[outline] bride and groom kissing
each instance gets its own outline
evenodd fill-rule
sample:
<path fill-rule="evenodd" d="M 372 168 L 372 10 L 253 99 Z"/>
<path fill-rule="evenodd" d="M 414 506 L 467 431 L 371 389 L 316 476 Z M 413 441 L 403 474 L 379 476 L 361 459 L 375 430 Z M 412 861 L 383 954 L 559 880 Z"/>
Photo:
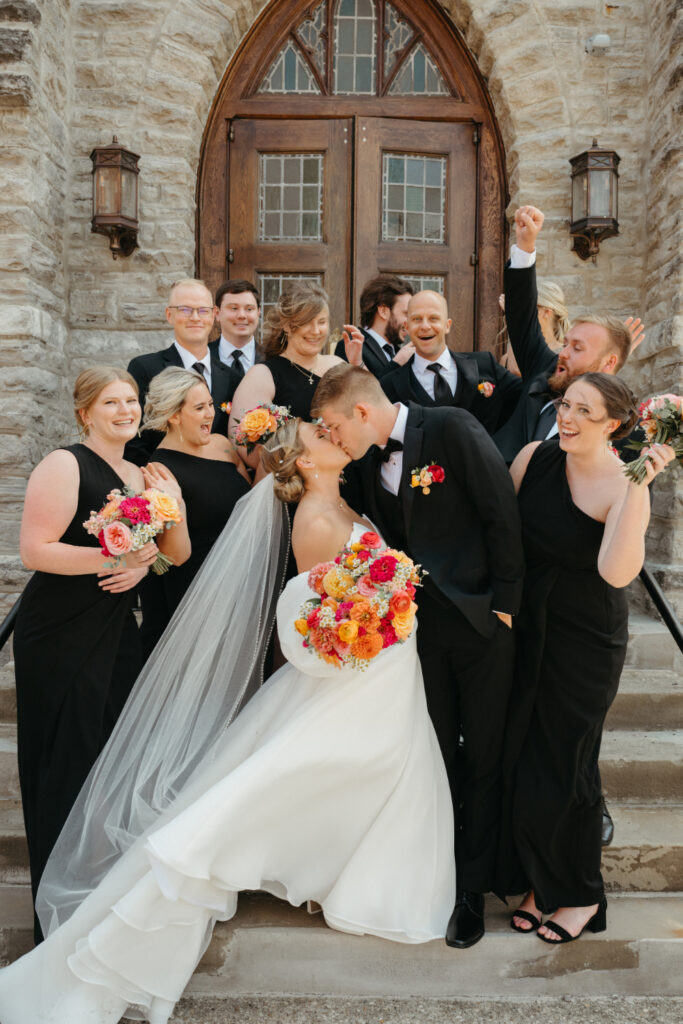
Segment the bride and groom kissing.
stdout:
<path fill-rule="evenodd" d="M 484 934 L 483 894 L 494 887 L 500 823 L 502 750 L 515 647 L 511 623 L 521 598 L 523 562 L 516 497 L 505 463 L 482 427 L 463 409 L 392 405 L 368 371 L 344 364 L 330 368 L 315 392 L 313 424 L 289 419 L 264 446 L 261 458 L 269 476 L 242 499 L 144 669 L 110 741 L 92 770 L 44 871 L 35 905 L 47 940 L 0 973 L 0 1020 L 5 1024 L 115 1023 L 132 1007 L 153 1024 L 165 1024 L 211 938 L 214 923 L 234 916 L 239 891 L 263 889 L 292 903 L 316 902 L 331 928 L 413 944 L 439 938 L 465 949 Z M 305 648 L 293 624 L 309 593 L 308 572 L 372 528 L 428 571 L 418 599 L 418 634 L 379 653 L 365 671 L 325 664 Z M 291 539 L 298 572 L 276 599 L 287 538 L 278 503 L 298 500 Z M 260 672 L 276 600 L 278 635 L 287 663 L 261 686 Z M 339 474 L 353 458 L 367 520 L 349 507 L 339 494 Z"/>

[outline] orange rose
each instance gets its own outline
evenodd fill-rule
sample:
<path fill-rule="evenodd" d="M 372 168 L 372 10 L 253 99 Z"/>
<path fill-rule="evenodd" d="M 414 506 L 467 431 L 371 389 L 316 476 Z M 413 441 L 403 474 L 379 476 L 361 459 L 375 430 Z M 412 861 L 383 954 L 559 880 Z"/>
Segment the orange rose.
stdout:
<path fill-rule="evenodd" d="M 355 603 L 349 614 L 349 618 L 365 628 L 369 632 L 375 632 L 379 629 L 380 619 L 376 612 L 368 601 L 363 601 Z"/>
<path fill-rule="evenodd" d="M 338 630 L 339 639 L 345 643 L 351 643 L 357 639 L 359 627 L 356 621 L 350 621 L 348 622 L 342 622 L 339 627 Z"/>
<path fill-rule="evenodd" d="M 106 519 L 108 519 L 112 517 L 120 505 L 122 500 L 122 496 L 117 496 L 117 497 L 110 499 L 100 512 L 99 515 Z"/>
<path fill-rule="evenodd" d="M 328 571 L 323 578 L 322 583 L 325 592 L 332 597 L 338 600 L 342 599 L 347 590 L 353 586 L 354 580 L 352 575 L 344 569 L 336 565 Z"/>
<path fill-rule="evenodd" d="M 383 637 L 378 633 L 368 633 L 358 638 L 351 646 L 351 652 L 354 657 L 365 659 L 371 659 L 377 656 L 383 648 Z"/>
<path fill-rule="evenodd" d="M 267 409 L 261 408 L 257 408 L 246 413 L 243 417 L 240 423 L 240 428 L 244 433 L 249 441 L 253 443 L 258 443 L 262 436 L 266 433 L 273 433 L 277 428 L 277 422 L 273 414 Z"/>
<path fill-rule="evenodd" d="M 392 595 L 389 603 L 392 611 L 397 614 L 403 614 L 409 611 L 412 602 L 409 594 L 405 591 L 398 591 Z"/>
<path fill-rule="evenodd" d="M 295 630 L 303 636 L 307 636 L 309 631 L 308 623 L 307 623 L 306 619 L 298 619 L 294 621 Z"/>
<path fill-rule="evenodd" d="M 182 517 L 179 511 L 177 500 L 169 495 L 156 489 L 149 489 L 142 492 L 142 496 L 150 502 L 151 510 L 152 514 L 158 519 L 163 522 L 169 522 L 178 523 L 182 522 Z"/>
<path fill-rule="evenodd" d="M 399 639 L 405 640 L 410 634 L 414 625 L 415 613 L 417 609 L 417 605 L 411 601 L 409 611 L 399 614 L 395 614 L 391 623 Z"/>

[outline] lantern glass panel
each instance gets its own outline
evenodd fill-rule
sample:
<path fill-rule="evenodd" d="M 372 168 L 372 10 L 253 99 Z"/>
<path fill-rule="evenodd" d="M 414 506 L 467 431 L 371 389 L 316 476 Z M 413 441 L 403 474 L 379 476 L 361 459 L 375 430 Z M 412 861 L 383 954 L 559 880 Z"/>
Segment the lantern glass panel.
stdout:
<path fill-rule="evenodd" d="M 122 169 L 121 190 L 121 212 L 122 216 L 133 220 L 137 220 L 137 175 L 132 171 L 126 169 Z"/>
<path fill-rule="evenodd" d="M 611 179 L 612 175 L 610 170 L 592 170 L 589 172 L 590 180 L 590 208 L 589 215 L 592 217 L 600 217 L 609 218 L 612 216 L 611 207 Z"/>
<path fill-rule="evenodd" d="M 572 221 L 576 222 L 585 218 L 588 216 L 588 200 L 587 193 L 588 177 L 585 172 L 576 175 L 573 179 L 572 184 Z"/>
<path fill-rule="evenodd" d="M 119 178 L 120 171 L 117 166 L 96 168 L 95 177 L 95 214 L 99 216 L 116 216 L 119 212 L 119 199 L 120 195 Z"/>

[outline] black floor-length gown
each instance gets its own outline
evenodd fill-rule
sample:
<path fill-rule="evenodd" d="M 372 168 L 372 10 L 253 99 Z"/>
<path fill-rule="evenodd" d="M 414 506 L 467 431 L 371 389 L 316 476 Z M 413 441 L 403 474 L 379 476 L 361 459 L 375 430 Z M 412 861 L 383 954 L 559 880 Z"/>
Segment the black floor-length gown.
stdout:
<path fill-rule="evenodd" d="M 555 440 L 544 442 L 534 451 L 520 489 L 519 503 L 527 568 L 518 642 L 517 694 L 513 700 L 506 755 L 507 798 L 505 802 L 504 833 L 500 854 L 500 892 L 521 893 L 533 887 L 538 908 L 548 914 L 563 906 L 588 906 L 599 902 L 604 892 L 601 871 L 601 783 L 598 762 L 604 719 L 617 691 L 627 643 L 628 612 L 625 590 L 612 587 L 598 573 L 597 562 L 605 525 L 581 511 L 573 501 L 566 473 L 566 455 Z"/>
<path fill-rule="evenodd" d="M 233 463 L 221 460 L 209 459 L 160 447 L 152 454 L 152 461 L 161 463 L 173 473 L 179 483 L 186 506 L 187 524 L 192 548 L 190 559 L 160 576 L 149 573 L 140 588 L 143 616 L 142 634 L 145 657 L 149 656 L 213 545 L 225 526 L 237 501 L 250 490 L 250 486 Z"/>
<path fill-rule="evenodd" d="M 38 571 L 30 579 L 22 596 L 14 633 L 14 652 L 17 698 L 18 752 L 19 773 L 34 898 L 44 866 L 82 785 L 111 732 L 141 668 L 142 654 L 138 628 L 132 610 L 136 590 L 114 595 L 99 588 L 96 573 L 69 576 Z M 80 478 L 77 509 L 60 542 L 80 547 L 100 548 L 97 538 L 85 532 L 83 525 L 92 511 L 101 509 L 109 492 L 125 485 L 107 462 L 85 445 L 77 444 L 66 448 L 78 461 Z M 40 939 L 38 924 L 35 938 Z"/>

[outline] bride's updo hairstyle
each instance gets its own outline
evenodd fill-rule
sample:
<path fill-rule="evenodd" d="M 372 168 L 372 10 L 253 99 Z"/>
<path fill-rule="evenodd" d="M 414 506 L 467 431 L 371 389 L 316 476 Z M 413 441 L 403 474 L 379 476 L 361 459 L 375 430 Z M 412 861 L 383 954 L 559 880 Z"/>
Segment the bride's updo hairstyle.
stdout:
<path fill-rule="evenodd" d="M 318 283 L 303 280 L 294 284 L 281 295 L 275 307 L 269 310 L 265 319 L 262 347 L 267 357 L 280 355 L 287 347 L 289 331 L 294 331 L 311 321 L 328 307 L 328 294 Z"/>
<path fill-rule="evenodd" d="M 608 417 L 620 420 L 620 426 L 609 436 L 613 440 L 617 440 L 629 435 L 638 422 L 638 407 L 634 394 L 624 382 L 614 375 L 600 372 L 589 372 L 577 378 L 572 383 L 582 381 L 590 385 L 600 393 Z"/>
<path fill-rule="evenodd" d="M 142 429 L 168 433 L 171 417 L 180 412 L 190 391 L 198 384 L 206 384 L 205 378 L 197 371 L 176 367 L 169 367 L 151 379 L 145 402 Z"/>
<path fill-rule="evenodd" d="M 299 435 L 300 418 L 292 418 L 283 423 L 261 449 L 261 458 L 264 468 L 274 476 L 274 492 L 277 498 L 285 503 L 299 502 L 304 493 L 305 487 L 304 480 L 296 463 L 298 458 L 307 451 Z"/>

